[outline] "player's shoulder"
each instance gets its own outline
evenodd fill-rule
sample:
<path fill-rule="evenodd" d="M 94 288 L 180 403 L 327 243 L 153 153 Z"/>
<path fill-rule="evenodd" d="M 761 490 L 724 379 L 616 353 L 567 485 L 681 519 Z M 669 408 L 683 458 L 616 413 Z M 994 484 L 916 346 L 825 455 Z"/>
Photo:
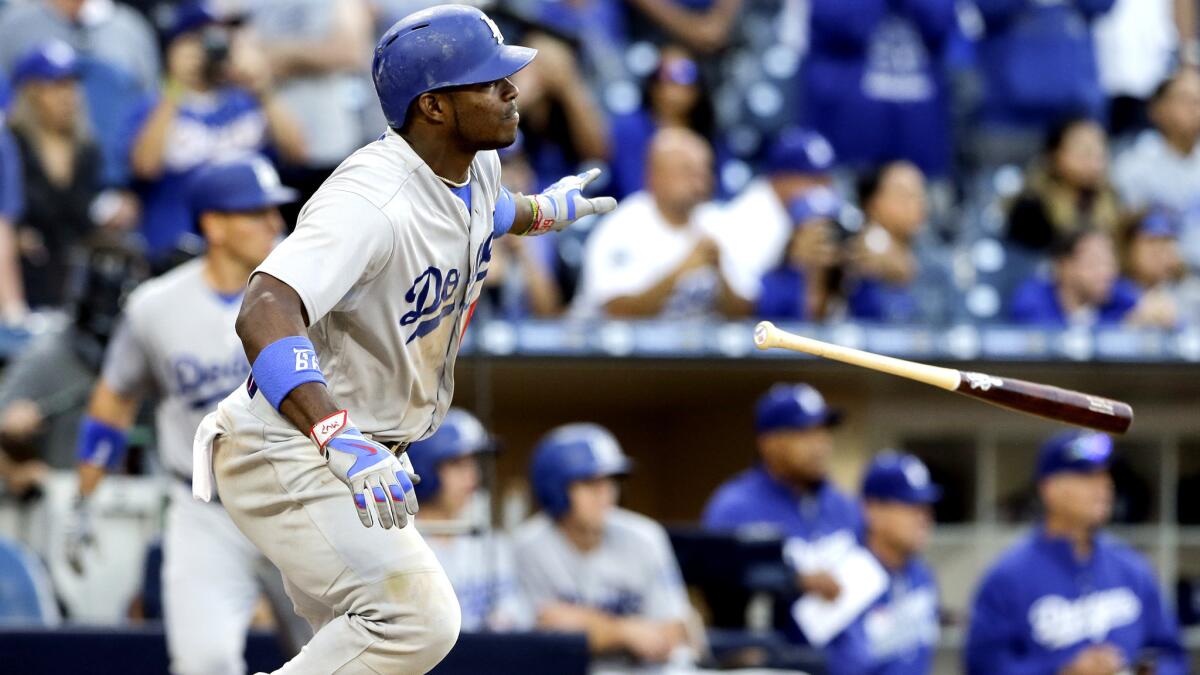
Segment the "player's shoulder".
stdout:
<path fill-rule="evenodd" d="M 997 586 L 1022 585 L 1022 580 L 1026 578 L 1032 570 L 1042 568 L 1047 562 L 1046 557 L 1040 545 L 1040 533 L 1035 529 L 1022 535 L 999 556 L 985 574 L 981 586 Z"/>
<path fill-rule="evenodd" d="M 622 508 L 616 508 L 609 515 L 606 527 L 611 534 L 625 542 L 639 547 L 657 545 L 668 540 L 668 536 L 664 527 L 656 521 L 644 515 Z"/>
<path fill-rule="evenodd" d="M 421 164 L 419 159 L 400 137 L 390 132 L 354 152 L 342 162 L 322 185 L 314 196 L 313 200 L 351 200 L 360 199 L 381 210 L 394 201 L 399 194 L 415 189 L 417 184 L 413 179 Z"/>
<path fill-rule="evenodd" d="M 127 315 L 177 306 L 180 301 L 181 294 L 189 292 L 204 283 L 203 274 L 203 258 L 195 258 L 179 265 L 166 273 L 143 282 L 132 291 L 123 309 Z"/>
<path fill-rule="evenodd" d="M 553 521 L 544 513 L 537 513 L 527 519 L 513 529 L 510 539 L 513 550 L 519 552 L 542 545 L 555 534 Z"/>
<path fill-rule="evenodd" d="M 1142 553 L 1125 541 L 1116 536 L 1106 532 L 1102 532 L 1096 535 L 1096 549 L 1110 560 L 1125 574 L 1132 577 L 1143 579 L 1154 579 L 1153 569 L 1149 561 Z"/>

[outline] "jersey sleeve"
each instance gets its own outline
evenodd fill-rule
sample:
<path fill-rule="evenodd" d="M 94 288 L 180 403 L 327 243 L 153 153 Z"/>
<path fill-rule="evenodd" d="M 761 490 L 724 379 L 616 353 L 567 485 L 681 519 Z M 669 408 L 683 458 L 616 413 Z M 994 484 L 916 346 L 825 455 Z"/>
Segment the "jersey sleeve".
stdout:
<path fill-rule="evenodd" d="M 649 547 L 646 553 L 652 567 L 649 587 L 644 608 L 646 618 L 659 621 L 685 621 L 690 610 L 681 571 L 671 548 L 665 531 L 657 526 L 648 541 Z"/>
<path fill-rule="evenodd" d="M 108 387 L 122 396 L 129 397 L 142 395 L 153 386 L 152 367 L 148 353 L 137 333 L 133 320 L 128 314 L 115 331 L 106 351 L 101 373 L 101 381 Z"/>
<path fill-rule="evenodd" d="M 553 576 L 547 568 L 548 542 L 544 539 L 544 531 L 535 536 L 528 536 L 531 533 L 523 533 L 527 536 L 520 537 L 514 542 L 514 559 L 519 586 L 535 617 L 543 607 L 560 600 L 554 586 Z"/>
<path fill-rule="evenodd" d="M 302 301 L 311 325 L 336 308 L 352 290 L 374 278 L 388 262 L 396 245 L 394 230 L 387 216 L 376 206 L 360 195 L 342 190 L 322 190 L 303 208 L 295 231 L 280 244 L 257 269 L 255 273 L 265 273 L 285 283 L 296 292 Z"/>
<path fill-rule="evenodd" d="M 0 219 L 6 219 L 12 222 L 20 220 L 24 209 L 24 193 L 22 164 L 18 147 L 14 138 L 6 129 L 0 127 Z"/>
<path fill-rule="evenodd" d="M 536 622 L 534 610 L 524 593 L 518 580 L 512 549 L 503 537 L 498 537 L 495 543 L 495 567 L 496 599 L 487 621 L 489 628 L 499 631 L 522 631 L 532 629 Z"/>

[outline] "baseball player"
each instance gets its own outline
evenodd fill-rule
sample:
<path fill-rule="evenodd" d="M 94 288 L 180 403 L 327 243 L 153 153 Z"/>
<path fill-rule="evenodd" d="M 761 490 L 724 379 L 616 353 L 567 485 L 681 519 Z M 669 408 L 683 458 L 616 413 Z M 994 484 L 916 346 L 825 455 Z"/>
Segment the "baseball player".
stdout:
<path fill-rule="evenodd" d="M 617 507 L 617 477 L 627 474 L 631 464 L 610 432 L 594 424 L 571 424 L 552 430 L 537 444 L 531 464 L 530 479 L 541 511 L 514 531 L 514 547 L 521 584 L 537 612 L 538 624 L 543 629 L 586 633 L 601 673 L 657 672 L 655 665 L 690 660 L 685 624 L 690 611 L 682 577 L 664 529 L 651 519 Z M 646 670 L 635 669 L 635 663 L 649 666 Z"/>
<path fill-rule="evenodd" d="M 235 325 L 253 369 L 245 387 L 239 388 L 197 429 L 194 486 L 198 498 L 210 498 L 214 488 L 236 524 L 282 571 L 297 610 L 318 632 L 301 653 L 277 672 L 289 675 L 343 673 L 424 673 L 451 649 L 459 632 L 460 610 L 446 575 L 419 533 L 405 526 L 418 507 L 405 445 L 433 434 L 444 417 L 453 397 L 455 360 L 488 266 L 494 236 L 542 234 L 616 205 L 611 198 L 586 199 L 581 192 L 599 171 L 564 178 L 536 196 L 512 194 L 500 189 L 498 149 L 514 142 L 518 127 L 517 90 L 508 78 L 534 59 L 535 50 L 505 45 L 498 27 L 479 9 L 443 4 L 402 18 L 379 40 L 372 72 L 389 130 L 344 161 L 303 208 L 295 230 L 252 275 Z"/>
<path fill-rule="evenodd" d="M 1100 530 L 1112 514 L 1113 486 L 1108 467 L 1113 448 L 1111 437 L 1091 432 L 1068 431 L 1051 438 L 1041 448 L 1037 466 L 1038 488 L 1045 516 L 1032 532 L 1016 543 L 985 576 L 974 600 L 965 651 L 966 671 L 971 675 L 1027 673 L 1060 673 L 1066 675 L 1114 675 L 1118 673 L 1147 672 L 1169 675 L 1188 672 L 1177 623 L 1164 603 L 1156 579 L 1146 560 L 1132 548 Z"/>
<path fill-rule="evenodd" d="M 67 545 L 68 561 L 81 572 L 86 548 L 93 540 L 91 497 L 108 469 L 118 464 L 126 447 L 126 435 L 146 394 L 157 396 L 156 425 L 161 461 L 173 479 L 164 538 L 163 586 L 165 622 L 172 674 L 185 675 L 244 674 L 244 640 L 260 594 L 259 572 L 278 576 L 217 504 L 203 504 L 191 498 L 192 439 L 201 418 L 244 381 L 249 366 L 232 330 L 246 278 L 274 246 L 284 228 L 277 206 L 295 198 L 265 159 L 253 156 L 203 168 L 190 182 L 190 201 L 208 245 L 206 254 L 136 288 L 124 309 L 124 320 L 107 349 L 100 378 L 94 389 L 78 436 L 79 491 Z"/>
<path fill-rule="evenodd" d="M 862 485 L 866 524 L 865 547 L 880 563 L 889 576 L 888 588 L 824 650 L 830 675 L 922 675 L 932 672 L 934 651 L 939 631 L 937 589 L 932 570 L 919 556 L 929 541 L 933 519 L 930 505 L 940 498 L 941 488 L 931 482 L 927 467 L 913 455 L 884 452 L 877 456 L 868 467 Z"/>
<path fill-rule="evenodd" d="M 702 521 L 705 528 L 716 531 L 730 531 L 767 526 L 786 538 L 787 557 L 797 569 L 799 591 L 817 594 L 828 600 L 836 599 L 841 590 L 839 584 L 822 564 L 822 555 L 803 555 L 804 551 L 853 543 L 862 531 L 862 513 L 858 504 L 835 487 L 827 478 L 833 445 L 830 429 L 840 423 L 841 412 L 830 408 L 817 390 L 807 384 L 776 384 L 758 401 L 755 414 L 759 463 L 718 488 L 704 510 Z M 814 563 L 801 565 L 799 560 L 808 560 Z"/>
<path fill-rule="evenodd" d="M 462 630 L 470 632 L 526 629 L 532 626 L 531 612 L 519 591 L 509 541 L 499 533 L 467 531 L 462 533 L 426 535 L 427 541 L 449 577 L 460 604 Z M 471 526 L 473 499 L 479 496 L 480 474 L 479 455 L 495 451 L 493 442 L 478 419 L 463 409 L 451 408 L 437 431 L 431 437 L 411 444 L 407 452 L 415 471 L 423 478 L 414 488 L 422 507 L 422 517 L 417 529 L 424 532 L 422 525 Z"/>

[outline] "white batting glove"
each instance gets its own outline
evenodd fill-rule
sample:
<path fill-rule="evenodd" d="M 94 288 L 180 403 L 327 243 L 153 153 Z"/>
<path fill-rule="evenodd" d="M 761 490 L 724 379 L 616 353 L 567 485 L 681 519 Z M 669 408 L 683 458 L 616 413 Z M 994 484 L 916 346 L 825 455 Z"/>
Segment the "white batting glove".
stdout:
<path fill-rule="evenodd" d="M 86 551 L 92 548 L 95 542 L 94 516 L 92 511 L 90 499 L 83 496 L 77 496 L 66 529 L 64 550 L 68 564 L 76 574 L 83 574 L 85 567 L 84 560 Z"/>
<path fill-rule="evenodd" d="M 350 488 L 363 527 L 371 527 L 373 523 L 371 512 L 367 505 L 368 500 L 374 501 L 380 525 L 385 529 L 395 526 L 402 528 L 408 524 L 409 516 L 417 514 L 418 508 L 413 482 L 420 482 L 406 454 L 396 457 L 387 447 L 366 438 L 349 420 L 347 411 L 342 410 L 318 422 L 312 429 L 312 437 L 326 458 L 329 470 Z"/>
<path fill-rule="evenodd" d="M 533 213 L 532 225 L 525 236 L 539 235 L 551 231 L 560 231 L 579 219 L 591 215 L 599 215 L 607 213 L 616 208 L 617 202 L 613 197 L 603 197 L 587 198 L 582 194 L 587 185 L 596 179 L 602 171 L 598 168 L 593 168 L 582 174 L 563 177 L 539 194 L 530 196 Z"/>

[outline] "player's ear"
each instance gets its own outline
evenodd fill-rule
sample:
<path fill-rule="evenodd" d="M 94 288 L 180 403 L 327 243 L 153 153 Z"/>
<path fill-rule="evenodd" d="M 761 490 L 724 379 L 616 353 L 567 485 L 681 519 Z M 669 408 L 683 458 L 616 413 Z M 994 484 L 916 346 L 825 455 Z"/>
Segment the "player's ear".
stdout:
<path fill-rule="evenodd" d="M 425 116 L 431 123 L 438 124 L 443 124 L 448 121 L 449 115 L 446 98 L 440 95 L 436 92 L 426 92 L 418 96 L 415 102 L 415 107 L 419 113 Z"/>
<path fill-rule="evenodd" d="M 211 212 L 205 212 L 200 214 L 199 219 L 199 225 L 200 231 L 206 241 L 212 244 L 219 244 L 223 243 L 225 230 L 224 225 L 224 218 L 222 214 Z"/>

